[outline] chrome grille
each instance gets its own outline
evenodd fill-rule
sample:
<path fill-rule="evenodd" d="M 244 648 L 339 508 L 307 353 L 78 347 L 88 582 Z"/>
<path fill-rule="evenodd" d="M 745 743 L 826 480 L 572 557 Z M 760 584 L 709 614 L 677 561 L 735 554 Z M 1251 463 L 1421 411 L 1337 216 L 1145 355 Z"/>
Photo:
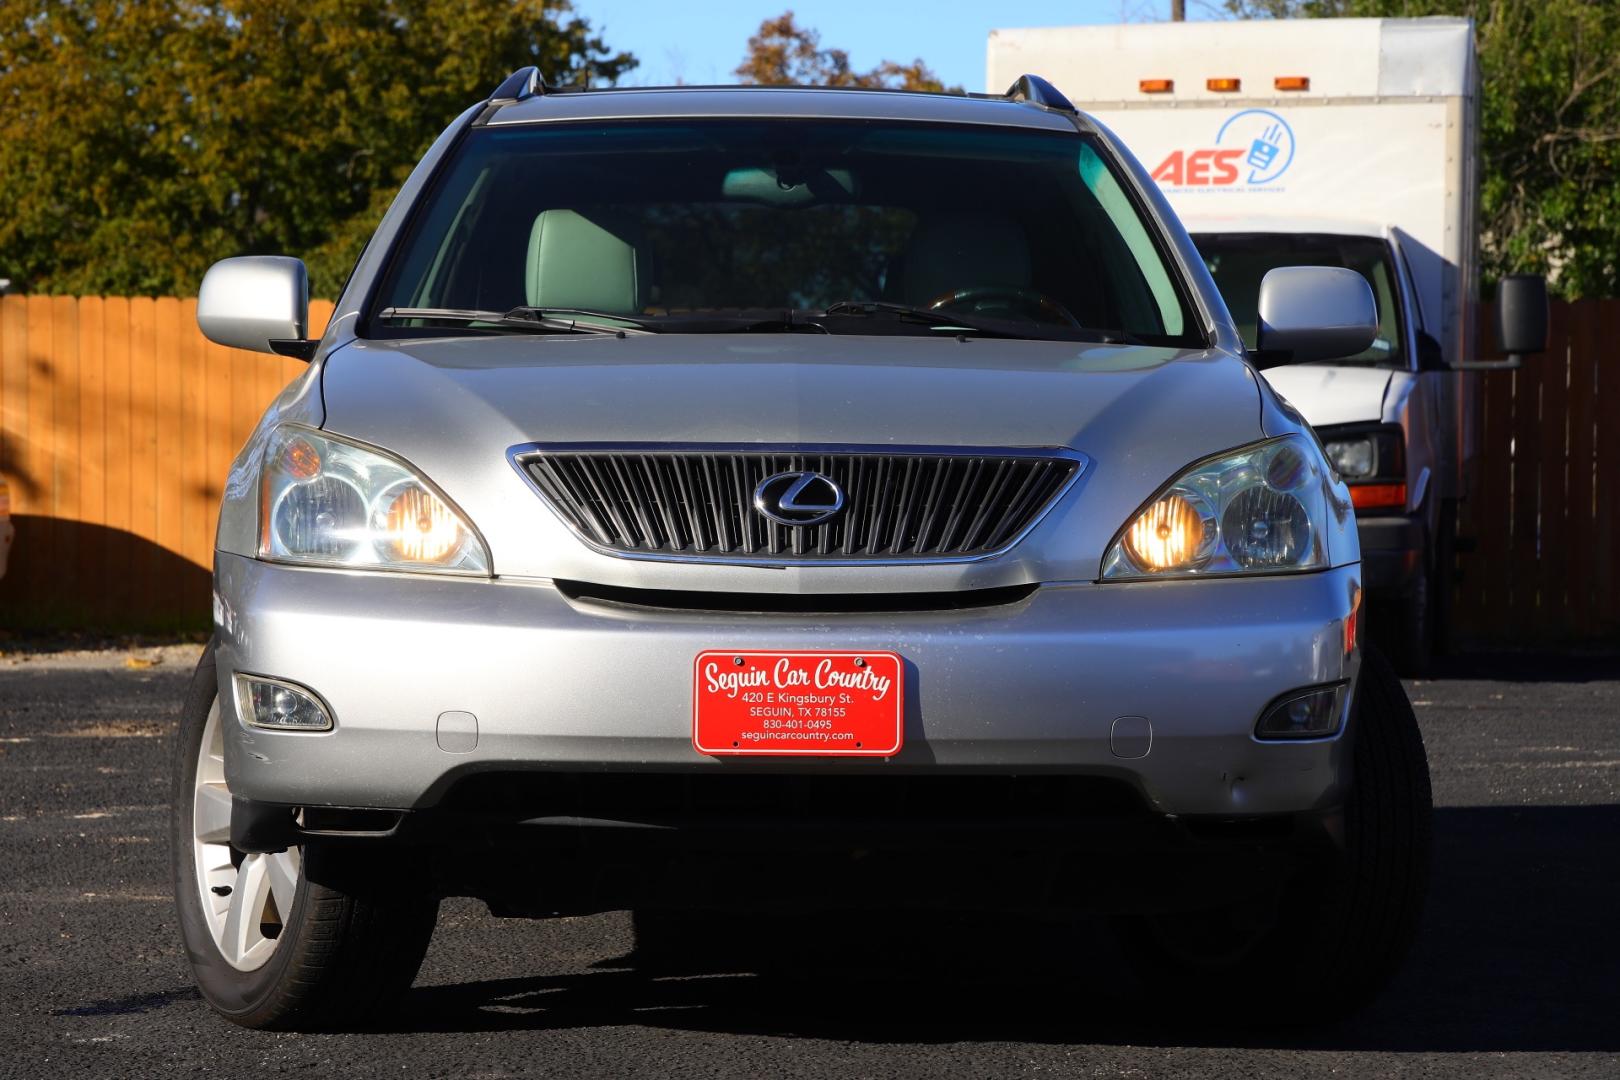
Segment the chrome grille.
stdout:
<path fill-rule="evenodd" d="M 1033 525 L 1082 468 L 1080 456 L 1061 450 L 873 450 L 838 448 L 769 448 L 686 449 L 537 446 L 520 448 L 512 457 L 559 514 L 585 539 L 600 548 L 632 555 L 682 558 L 919 561 L 978 558 L 1004 550 Z M 769 476 L 811 470 L 836 482 L 847 498 L 841 514 L 815 525 L 781 525 L 754 508 L 755 488 Z"/>

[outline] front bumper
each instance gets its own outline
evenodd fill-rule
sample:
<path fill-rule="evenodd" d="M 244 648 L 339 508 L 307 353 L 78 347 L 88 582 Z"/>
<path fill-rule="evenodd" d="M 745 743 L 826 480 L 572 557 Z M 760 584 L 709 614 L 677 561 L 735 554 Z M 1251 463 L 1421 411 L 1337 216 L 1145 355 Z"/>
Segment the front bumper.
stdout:
<path fill-rule="evenodd" d="M 1426 556 L 1425 530 L 1421 517 L 1403 515 L 1357 516 L 1357 523 L 1365 582 L 1369 589 L 1386 591 L 1403 589 L 1412 579 Z"/>
<path fill-rule="evenodd" d="M 644 609 L 571 600 L 548 582 L 479 581 L 285 567 L 220 552 L 216 565 L 217 658 L 222 704 L 234 702 L 232 675 L 239 671 L 291 680 L 316 690 L 333 711 L 335 730 L 317 734 L 227 727 L 226 773 L 235 796 L 276 804 L 412 809 L 436 806 L 467 777 L 528 771 L 721 774 L 1054 774 L 1117 781 L 1136 790 L 1147 808 L 1163 814 L 1241 816 L 1322 811 L 1342 804 L 1350 759 L 1342 737 L 1295 743 L 1260 743 L 1251 734 L 1262 707 L 1286 691 L 1354 678 L 1358 658 L 1346 655 L 1344 625 L 1359 586 L 1359 567 L 1272 578 L 1043 587 L 1016 603 L 964 610 L 874 614 L 772 615 Z M 884 760 L 789 758 L 718 760 L 700 754 L 691 746 L 691 660 L 704 649 L 889 649 L 907 661 L 904 748 Z M 1117 757 L 1110 733 L 1121 716 L 1148 718 L 1152 745 L 1140 758 Z M 476 717 L 476 748 L 449 753 L 436 736 L 440 715 L 453 712 Z"/>

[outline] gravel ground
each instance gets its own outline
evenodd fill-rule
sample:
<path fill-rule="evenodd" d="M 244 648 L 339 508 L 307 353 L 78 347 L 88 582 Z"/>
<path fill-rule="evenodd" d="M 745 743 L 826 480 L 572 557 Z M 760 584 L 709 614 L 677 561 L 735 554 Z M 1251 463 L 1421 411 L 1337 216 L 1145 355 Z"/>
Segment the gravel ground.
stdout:
<path fill-rule="evenodd" d="M 1426 927 L 1407 969 L 1381 1001 L 1352 1021 L 1309 1031 L 1220 1030 L 1160 1014 L 1151 1000 L 1129 992 L 1108 950 L 1087 939 L 1055 945 L 1050 928 L 1002 921 L 940 941 L 926 977 L 873 969 L 858 956 L 829 956 L 824 971 L 792 980 L 743 973 L 653 977 L 621 963 L 632 943 L 625 914 L 542 923 L 496 920 L 474 902 L 448 901 L 417 985 L 385 1032 L 330 1037 L 250 1033 L 213 1018 L 190 985 L 167 887 L 165 820 L 170 735 L 197 646 L 0 654 L 0 1077 L 319 1073 L 480 1077 L 564 1075 L 1095 1076 L 1620 1075 L 1620 659 L 1492 657 L 1454 665 L 1446 677 L 1408 684 L 1429 747 L 1435 786 L 1437 863 Z"/>

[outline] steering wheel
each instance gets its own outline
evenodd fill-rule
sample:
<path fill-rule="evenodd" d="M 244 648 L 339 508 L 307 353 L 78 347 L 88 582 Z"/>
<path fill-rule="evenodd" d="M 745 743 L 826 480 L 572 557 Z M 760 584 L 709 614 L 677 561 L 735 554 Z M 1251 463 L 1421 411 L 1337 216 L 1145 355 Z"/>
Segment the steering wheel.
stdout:
<path fill-rule="evenodd" d="M 982 312 L 985 307 L 1011 307 L 1030 314 L 1043 321 L 1064 323 L 1076 329 L 1082 329 L 1083 325 L 1067 308 L 1046 294 L 1034 289 L 1015 286 L 996 286 L 992 285 L 961 288 L 939 295 L 927 303 L 927 309 L 945 311 L 960 309 L 966 311 Z"/>

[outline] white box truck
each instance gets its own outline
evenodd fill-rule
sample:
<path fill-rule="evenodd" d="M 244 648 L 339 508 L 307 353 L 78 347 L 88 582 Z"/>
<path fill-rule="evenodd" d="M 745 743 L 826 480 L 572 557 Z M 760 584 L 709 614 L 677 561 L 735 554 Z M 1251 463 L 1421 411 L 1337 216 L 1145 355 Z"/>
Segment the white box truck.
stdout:
<path fill-rule="evenodd" d="M 1375 292 L 1382 330 L 1369 349 L 1338 361 L 1292 364 L 1287 357 L 1252 357 L 1265 376 L 1314 425 L 1356 499 L 1373 633 L 1406 672 L 1422 671 L 1444 620 L 1453 564 L 1456 512 L 1474 450 L 1471 399 L 1477 363 L 1478 77 L 1471 20 L 1454 18 L 1233 21 L 996 30 L 988 38 L 988 86 L 1008 86 L 1024 73 L 1041 75 L 1126 143 L 1162 188 L 1201 251 L 1250 349 L 1254 347 L 1260 279 L 1271 269 L 1291 265 L 1338 265 L 1361 271 Z M 1533 323 L 1538 295 L 1544 334 L 1544 282 L 1517 278 L 1523 319 Z"/>

